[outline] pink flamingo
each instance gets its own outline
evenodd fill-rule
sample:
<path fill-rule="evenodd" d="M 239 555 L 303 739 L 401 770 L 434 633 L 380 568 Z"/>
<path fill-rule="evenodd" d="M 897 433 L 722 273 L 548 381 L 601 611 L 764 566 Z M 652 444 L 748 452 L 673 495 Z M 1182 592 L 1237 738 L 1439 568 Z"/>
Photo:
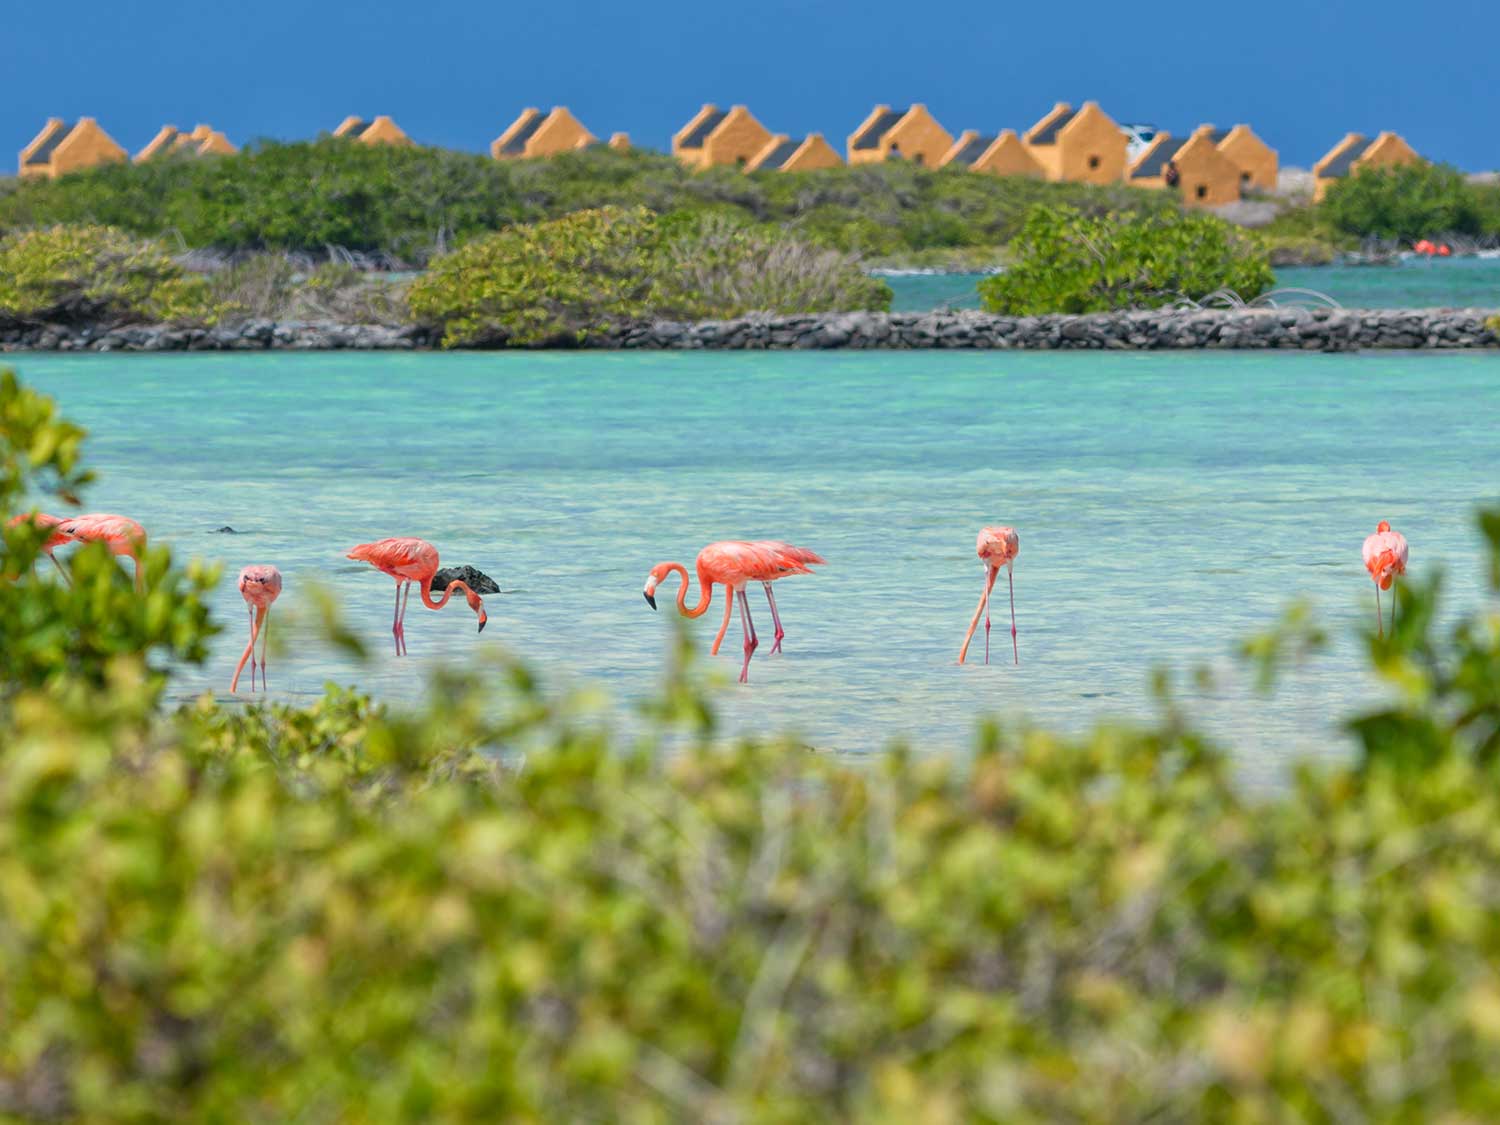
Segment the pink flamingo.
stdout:
<path fill-rule="evenodd" d="M 41 549 L 52 561 L 67 584 L 71 585 L 70 577 L 54 553 L 55 549 L 71 541 L 71 537 L 57 530 L 63 521 L 61 518 L 40 512 L 31 512 L 14 516 L 8 522 L 7 526 L 16 526 L 28 523 L 40 530 L 49 530 L 49 534 Z"/>
<path fill-rule="evenodd" d="M 280 594 L 283 584 L 281 573 L 274 565 L 252 565 L 242 569 L 238 577 L 237 586 L 247 605 L 250 624 L 250 638 L 235 670 L 231 685 L 231 693 L 235 693 L 241 672 L 248 658 L 252 669 L 252 693 L 255 689 L 256 662 L 254 655 L 254 648 L 257 638 L 264 636 L 269 610 Z M 262 690 L 267 690 L 266 673 L 266 641 L 262 640 L 260 663 Z"/>
<path fill-rule="evenodd" d="M 141 557 L 147 544 L 147 534 L 140 524 L 126 517 L 110 514 L 87 514 L 62 521 L 56 532 L 73 540 L 105 543 L 113 555 L 130 557 L 133 561 L 135 588 L 138 594 L 142 589 Z"/>
<path fill-rule="evenodd" d="M 984 527 L 977 537 L 977 555 L 986 567 L 987 575 L 983 590 L 960 651 L 958 663 L 963 664 L 981 613 L 985 614 L 986 646 L 985 664 L 989 664 L 989 636 L 991 624 L 988 612 L 989 597 L 1000 568 L 1006 567 L 1010 586 L 1013 649 L 1015 664 L 1019 664 L 1017 635 L 1014 606 L 1013 563 L 1019 551 L 1018 535 L 1010 526 Z"/>
<path fill-rule="evenodd" d="M 1391 589 L 1395 578 L 1405 574 L 1408 560 L 1408 544 L 1403 535 L 1390 529 L 1388 521 L 1382 520 L 1378 525 L 1376 531 L 1365 539 L 1362 551 L 1363 561 L 1375 584 L 1376 591 L 1378 635 L 1383 636 L 1383 622 L 1379 591 Z M 1392 596 L 1391 624 L 1394 629 L 1395 598 Z"/>
<path fill-rule="evenodd" d="M 462 589 L 469 607 L 478 616 L 478 631 L 482 632 L 488 620 L 481 598 L 461 580 L 450 581 L 440 600 L 433 600 L 430 591 L 431 580 L 439 567 L 439 553 L 433 545 L 419 538 L 388 538 L 354 547 L 346 557 L 367 562 L 396 580 L 396 604 L 392 630 L 398 656 L 405 654 L 404 617 L 410 586 L 416 583 L 423 605 L 436 611 L 446 605 L 455 589 Z"/>
<path fill-rule="evenodd" d="M 725 587 L 726 600 L 724 617 L 711 649 L 711 654 L 717 654 L 729 622 L 731 605 L 738 600 L 744 639 L 744 659 L 739 682 L 747 682 L 750 659 L 758 644 L 745 591 L 748 582 L 757 581 L 762 584 L 769 602 L 775 629 L 775 642 L 771 653 L 779 652 L 784 634 L 770 583 L 790 575 L 813 573 L 810 566 L 824 564 L 824 560 L 814 552 L 778 541 L 722 541 L 709 544 L 698 553 L 695 564 L 699 585 L 699 603 L 690 609 L 686 603 L 689 581 L 686 569 L 681 563 L 663 562 L 652 568 L 643 594 L 650 607 L 657 609 L 655 591 L 660 583 L 674 570 L 682 577 L 676 604 L 679 612 L 690 618 L 700 617 L 710 606 L 714 582 Z"/>

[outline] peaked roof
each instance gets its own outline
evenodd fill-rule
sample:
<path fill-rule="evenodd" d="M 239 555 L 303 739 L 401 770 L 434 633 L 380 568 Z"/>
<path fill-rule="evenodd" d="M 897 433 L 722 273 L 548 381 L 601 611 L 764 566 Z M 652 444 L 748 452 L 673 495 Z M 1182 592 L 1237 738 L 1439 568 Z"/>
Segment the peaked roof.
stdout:
<path fill-rule="evenodd" d="M 1217 146 L 1223 142 L 1232 130 L 1231 128 L 1217 128 L 1209 131 L 1207 135 L 1214 145 Z"/>
<path fill-rule="evenodd" d="M 1167 133 L 1158 133 L 1137 160 L 1130 172 L 1130 179 L 1156 178 L 1163 175 L 1167 164 L 1182 145 Z"/>
<path fill-rule="evenodd" d="M 708 137 L 728 115 L 728 111 L 716 109 L 704 114 L 702 118 L 694 128 L 680 143 L 679 147 L 683 149 L 699 149 Z"/>
<path fill-rule="evenodd" d="M 1323 169 L 1322 175 L 1325 179 L 1347 176 L 1355 163 L 1375 142 L 1361 135 L 1356 135 L 1356 139 L 1341 152 Z"/>
<path fill-rule="evenodd" d="M 348 137 L 357 139 L 363 135 L 370 127 L 372 122 L 362 119 L 356 118 L 350 122 L 348 129 L 344 130 L 343 135 Z"/>
<path fill-rule="evenodd" d="M 865 150 L 878 148 L 880 139 L 910 110 L 886 110 L 869 123 L 854 139 L 852 145 L 854 149 Z"/>
<path fill-rule="evenodd" d="M 1055 112 L 1036 132 L 1030 139 L 1029 143 L 1036 145 L 1048 145 L 1056 143 L 1058 135 L 1077 115 L 1078 110 L 1070 107 Z"/>
<path fill-rule="evenodd" d="M 527 143 L 540 128 L 549 115 L 542 113 L 538 110 L 533 110 L 522 126 L 514 134 L 500 150 L 505 154 L 523 154 Z"/>
<path fill-rule="evenodd" d="M 971 166 L 999 139 L 996 135 L 986 135 L 976 134 L 965 143 L 952 158 L 949 163 Z"/>
<path fill-rule="evenodd" d="M 806 138 L 789 138 L 780 142 L 774 150 L 757 165 L 758 169 L 769 170 L 780 170 L 801 146 Z"/>
<path fill-rule="evenodd" d="M 53 154 L 62 141 L 72 132 L 73 127 L 60 121 L 51 127 L 51 131 L 43 142 L 27 159 L 26 164 L 31 165 L 45 165 L 50 163 Z"/>

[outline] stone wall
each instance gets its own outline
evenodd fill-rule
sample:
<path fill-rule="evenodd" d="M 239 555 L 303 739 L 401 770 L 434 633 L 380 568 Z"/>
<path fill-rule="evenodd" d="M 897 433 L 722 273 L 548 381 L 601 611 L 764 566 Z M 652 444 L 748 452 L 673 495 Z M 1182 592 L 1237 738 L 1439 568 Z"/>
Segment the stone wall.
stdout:
<path fill-rule="evenodd" d="M 973 311 L 938 313 L 855 313 L 791 316 L 754 315 L 726 321 L 642 323 L 580 341 L 554 340 L 552 347 L 655 349 L 1079 349 L 1274 349 L 1316 351 L 1353 351 L 1363 349 L 1455 349 L 1500 347 L 1500 338 L 1484 324 L 1489 310 L 1253 310 L 1149 311 L 1065 316 L 1012 317 Z M 55 326 L 0 327 L 0 350 L 135 351 L 206 350 L 408 350 L 434 346 L 429 333 L 423 328 L 255 320 L 211 329 L 141 326 L 106 329 Z"/>

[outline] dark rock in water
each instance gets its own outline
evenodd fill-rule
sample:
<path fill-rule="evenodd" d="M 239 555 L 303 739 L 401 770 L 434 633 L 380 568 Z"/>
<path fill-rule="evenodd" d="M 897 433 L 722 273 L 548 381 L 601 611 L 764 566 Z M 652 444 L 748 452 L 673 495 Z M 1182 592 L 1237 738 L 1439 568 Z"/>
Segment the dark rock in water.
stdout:
<path fill-rule="evenodd" d="M 454 580 L 461 580 L 478 594 L 497 594 L 501 592 L 499 586 L 490 578 L 472 566 L 465 565 L 454 567 L 446 567 L 438 570 L 434 575 L 430 585 L 430 591 L 441 592 Z"/>
<path fill-rule="evenodd" d="M 235 529 L 228 525 L 224 525 L 217 529 L 215 533 L 224 534 L 238 534 Z"/>

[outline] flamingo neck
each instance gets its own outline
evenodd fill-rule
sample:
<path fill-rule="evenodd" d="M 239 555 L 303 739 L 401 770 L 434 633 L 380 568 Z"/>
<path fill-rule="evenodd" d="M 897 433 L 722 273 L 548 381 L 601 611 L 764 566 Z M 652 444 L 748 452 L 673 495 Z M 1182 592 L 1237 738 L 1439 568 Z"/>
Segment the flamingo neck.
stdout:
<path fill-rule="evenodd" d="M 456 579 L 448 584 L 441 599 L 434 600 L 431 594 L 429 581 L 418 581 L 419 591 L 422 602 L 427 608 L 435 610 L 443 608 L 450 599 L 455 589 L 462 589 L 466 597 L 473 591 L 461 580 Z"/>
<path fill-rule="evenodd" d="M 698 572 L 699 588 L 699 601 L 695 607 L 689 608 L 686 603 L 689 583 L 689 578 L 686 568 L 680 564 L 672 563 L 668 572 L 674 571 L 681 575 L 681 582 L 677 599 L 677 607 L 682 615 L 693 619 L 704 614 L 710 606 L 712 595 L 712 582 L 706 581 L 701 567 Z"/>

